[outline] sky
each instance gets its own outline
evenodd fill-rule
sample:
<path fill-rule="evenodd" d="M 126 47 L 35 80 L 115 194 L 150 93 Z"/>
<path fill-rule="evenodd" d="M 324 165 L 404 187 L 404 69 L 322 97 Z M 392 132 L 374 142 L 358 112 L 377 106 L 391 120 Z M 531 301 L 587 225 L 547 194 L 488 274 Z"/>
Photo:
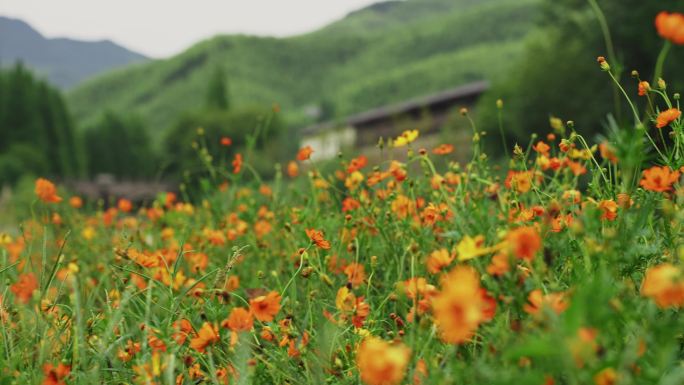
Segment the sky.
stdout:
<path fill-rule="evenodd" d="M 350 12 L 379 0 L 0 0 L 0 15 L 21 19 L 47 37 L 67 37 L 82 40 L 96 40 L 109 39 L 130 49 L 155 58 L 167 57 L 182 51 L 198 41 L 215 35 L 240 33 L 273 36 L 288 36 L 312 31 L 343 17 Z"/>

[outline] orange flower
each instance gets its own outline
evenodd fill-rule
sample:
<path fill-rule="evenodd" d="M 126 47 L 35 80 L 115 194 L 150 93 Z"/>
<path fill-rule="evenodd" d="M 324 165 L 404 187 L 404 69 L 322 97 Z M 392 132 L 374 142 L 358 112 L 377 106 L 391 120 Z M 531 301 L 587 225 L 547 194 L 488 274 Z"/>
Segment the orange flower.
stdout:
<path fill-rule="evenodd" d="M 239 154 L 236 154 L 233 161 L 232 162 L 233 170 L 233 174 L 238 174 L 241 170 L 243 162 L 243 160 L 242 155 L 238 153 Z"/>
<path fill-rule="evenodd" d="M 643 176 L 640 182 L 640 185 L 647 190 L 658 192 L 667 192 L 672 190 L 672 185 L 680 178 L 680 171 L 673 171 L 667 166 L 655 166 L 643 171 Z"/>
<path fill-rule="evenodd" d="M 612 200 L 602 200 L 598 205 L 598 207 L 601 212 L 601 219 L 605 220 L 614 221 L 617 217 L 617 212 L 618 206 L 616 202 Z"/>
<path fill-rule="evenodd" d="M 416 210 L 416 202 L 403 194 L 399 194 L 391 204 L 392 211 L 396 214 L 398 218 L 403 219 L 410 215 L 414 215 Z"/>
<path fill-rule="evenodd" d="M 343 200 L 342 205 L 342 212 L 352 211 L 360 207 L 361 205 L 359 201 L 353 198 L 349 197 L 348 197 Z"/>
<path fill-rule="evenodd" d="M 640 81 L 638 84 L 638 95 L 641 96 L 646 96 L 648 92 L 650 89 L 650 84 L 646 81 Z"/>
<path fill-rule="evenodd" d="M 450 254 L 448 250 L 444 248 L 437 250 L 433 251 L 429 256 L 427 260 L 427 267 L 428 271 L 432 274 L 437 274 L 442 270 L 450 265 L 454 258 L 454 256 Z"/>
<path fill-rule="evenodd" d="M 681 116 L 681 111 L 676 108 L 671 108 L 666 110 L 659 113 L 656 119 L 656 128 L 663 128 L 667 126 L 677 119 Z"/>
<path fill-rule="evenodd" d="M 173 339 L 180 345 L 184 344 L 188 336 L 195 332 L 190 322 L 186 319 L 182 319 L 173 323 L 173 327 L 176 332 L 173 335 Z"/>
<path fill-rule="evenodd" d="M 321 231 L 313 229 L 306 229 L 305 231 L 307 236 L 309 237 L 311 241 L 319 247 L 326 250 L 331 248 L 330 242 L 324 239 L 323 233 Z"/>
<path fill-rule="evenodd" d="M 140 343 L 133 341 L 129 339 L 124 349 L 119 349 L 117 356 L 121 361 L 126 362 L 130 361 L 134 355 L 141 351 Z"/>
<path fill-rule="evenodd" d="M 600 150 L 601 157 L 609 161 L 614 164 L 616 164 L 618 160 L 616 155 L 611 147 L 608 143 L 604 142 L 599 145 L 599 152 Z"/>
<path fill-rule="evenodd" d="M 680 268 L 668 263 L 665 263 L 649 268 L 646 272 L 644 280 L 641 287 L 641 295 L 653 299 L 658 307 L 663 308 L 676 307 L 680 307 L 684 306 L 684 275 Z"/>
<path fill-rule="evenodd" d="M 663 11 L 656 16 L 655 25 L 658 33 L 661 37 L 674 43 L 680 45 L 684 44 L 684 16 L 680 13 L 670 13 Z"/>
<path fill-rule="evenodd" d="M 74 196 L 69 199 L 69 203 L 72 208 L 77 209 L 81 208 L 83 205 L 83 201 L 81 197 L 77 196 Z"/>
<path fill-rule="evenodd" d="M 542 247 L 542 240 L 536 228 L 529 226 L 525 226 L 523 227 L 519 227 L 509 232 L 506 238 L 509 245 L 509 248 L 515 257 L 531 262 L 534 257 Z"/>
<path fill-rule="evenodd" d="M 550 146 L 544 142 L 543 141 L 539 141 L 533 148 L 536 152 L 540 154 L 548 157 L 549 156 Z"/>
<path fill-rule="evenodd" d="M 454 146 L 450 144 L 441 144 L 433 149 L 431 153 L 438 155 L 446 155 L 452 153 L 454 149 Z"/>
<path fill-rule="evenodd" d="M 220 144 L 225 147 L 227 147 L 231 145 L 232 143 L 232 139 L 229 137 L 222 137 L 220 141 Z"/>
<path fill-rule="evenodd" d="M 290 161 L 287 166 L 287 173 L 289 177 L 294 178 L 298 176 L 299 174 L 299 167 L 295 161 Z"/>
<path fill-rule="evenodd" d="M 62 198 L 57 195 L 57 191 L 55 185 L 47 179 L 42 178 L 38 178 L 35 183 L 35 193 L 39 199 L 46 203 L 58 203 L 62 201 Z"/>
<path fill-rule="evenodd" d="M 348 276 L 348 281 L 354 289 L 359 286 L 363 283 L 366 278 L 365 269 L 363 265 L 358 263 L 351 263 L 345 267 L 344 272 Z"/>
<path fill-rule="evenodd" d="M 362 341 L 358 348 L 356 356 L 356 363 L 362 380 L 365 384 L 372 385 L 393 385 L 400 384 L 404 378 L 406 369 L 409 361 L 411 353 L 410 349 L 402 344 L 398 344 L 392 345 L 377 337 L 369 336 Z"/>
<path fill-rule="evenodd" d="M 529 191 L 532 187 L 534 175 L 532 171 L 516 171 L 510 170 L 504 183 L 507 188 L 516 190 L 520 193 L 524 193 Z"/>
<path fill-rule="evenodd" d="M 485 321 L 485 309 L 487 305 L 484 301 L 480 291 L 480 279 L 476 270 L 466 265 L 459 265 L 441 279 L 441 291 L 432 298 L 432 305 L 435 322 L 439 329 L 442 340 L 448 343 L 457 344 L 468 342 L 481 323 Z"/>
<path fill-rule="evenodd" d="M 233 331 L 248 331 L 252 329 L 253 325 L 253 317 L 251 313 L 247 309 L 240 307 L 236 307 L 238 308 L 233 308 L 228 318 L 222 322 L 222 326 L 228 328 Z"/>
<path fill-rule="evenodd" d="M 28 303 L 32 296 L 34 291 L 38 288 L 38 283 L 37 279 L 33 273 L 25 273 L 20 275 L 18 281 L 9 288 L 22 303 Z"/>
<path fill-rule="evenodd" d="M 228 318 L 223 321 L 221 325 L 223 327 L 228 327 L 231 331 L 231 346 L 235 346 L 238 342 L 238 332 L 245 332 L 251 330 L 253 326 L 253 317 L 251 313 L 247 309 L 239 307 L 241 308 L 234 308 L 231 312 Z"/>
<path fill-rule="evenodd" d="M 488 273 L 494 276 L 500 276 L 505 274 L 510 270 L 509 257 L 507 254 L 502 253 L 498 253 L 492 257 L 491 263 L 487 267 L 486 269 Z"/>
<path fill-rule="evenodd" d="M 199 330 L 196 337 L 192 338 L 190 342 L 190 347 L 196 350 L 201 353 L 204 353 L 207 347 L 220 341 L 220 337 L 218 332 L 218 328 L 214 326 L 207 322 L 204 322 L 202 326 Z"/>
<path fill-rule="evenodd" d="M 357 328 L 361 328 L 363 325 L 366 319 L 370 313 L 370 307 L 364 300 L 364 296 L 359 296 L 361 297 L 356 298 L 356 302 L 352 319 L 352 324 Z"/>
<path fill-rule="evenodd" d="M 164 342 L 155 335 L 151 333 L 151 334 L 148 335 L 148 344 L 152 350 L 153 351 L 166 352 L 166 346 Z"/>
<path fill-rule="evenodd" d="M 164 203 L 165 207 L 170 208 L 175 203 L 177 199 L 177 195 L 175 193 L 171 192 L 167 192 L 164 196 Z"/>
<path fill-rule="evenodd" d="M 262 322 L 271 322 L 275 317 L 279 311 L 281 306 L 280 303 L 281 297 L 276 291 L 272 291 L 265 295 L 259 296 L 249 301 L 250 305 L 250 310 L 256 319 Z"/>
<path fill-rule="evenodd" d="M 315 151 L 311 148 L 312 147 L 307 145 L 299 150 L 296 156 L 296 159 L 300 161 L 304 161 L 310 158 L 311 154 Z"/>
<path fill-rule="evenodd" d="M 360 155 L 360 156 L 351 160 L 349 165 L 346 172 L 350 174 L 361 169 L 367 165 L 368 161 L 367 157 L 363 155 Z"/>
<path fill-rule="evenodd" d="M 64 385 L 67 383 L 63 380 L 70 374 L 71 367 L 67 365 L 61 363 L 57 365 L 57 367 L 50 363 L 46 363 L 43 367 L 43 372 L 45 377 L 43 381 L 43 385 Z"/>
<path fill-rule="evenodd" d="M 123 212 L 127 212 L 126 213 L 131 211 L 133 206 L 132 207 L 132 203 L 130 200 L 122 198 L 123 199 L 119 199 L 118 204 L 118 209 Z"/>
<path fill-rule="evenodd" d="M 401 283 L 401 288 L 406 295 L 411 299 L 416 299 L 422 296 L 423 297 L 431 296 L 437 292 L 436 288 L 432 285 L 428 284 L 426 279 L 421 277 L 415 277 L 407 280 Z"/>
<path fill-rule="evenodd" d="M 557 314 L 562 313 L 569 305 L 565 298 L 564 293 L 551 293 L 544 295 L 541 290 L 535 289 L 528 295 L 528 303 L 523 306 L 524 311 L 530 314 L 535 315 L 539 314 L 544 307 L 548 307 Z"/>
<path fill-rule="evenodd" d="M 596 340 L 599 331 L 593 328 L 582 327 L 577 331 L 577 335 L 570 338 L 568 340 L 569 349 L 577 367 L 580 368 L 584 367 L 586 361 L 594 356 L 599 349 L 599 346 Z"/>
<path fill-rule="evenodd" d="M 594 377 L 594 383 L 597 385 L 613 385 L 617 384 L 617 380 L 618 376 L 615 370 L 609 367 L 604 369 L 598 373 Z"/>

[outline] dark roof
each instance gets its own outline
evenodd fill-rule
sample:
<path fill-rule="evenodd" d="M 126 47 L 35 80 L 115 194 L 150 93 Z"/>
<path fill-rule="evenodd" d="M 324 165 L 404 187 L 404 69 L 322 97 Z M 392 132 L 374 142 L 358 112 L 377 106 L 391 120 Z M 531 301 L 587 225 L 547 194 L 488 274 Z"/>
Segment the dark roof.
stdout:
<path fill-rule="evenodd" d="M 434 94 L 416 98 L 397 104 L 380 107 L 347 117 L 343 122 L 352 126 L 362 125 L 369 122 L 388 118 L 428 106 L 451 101 L 455 101 L 479 95 L 486 91 L 489 87 L 488 81 L 478 81 L 454 88 L 446 90 Z M 302 130 L 303 133 L 312 133 L 337 126 L 334 122 L 326 122 L 307 127 Z"/>

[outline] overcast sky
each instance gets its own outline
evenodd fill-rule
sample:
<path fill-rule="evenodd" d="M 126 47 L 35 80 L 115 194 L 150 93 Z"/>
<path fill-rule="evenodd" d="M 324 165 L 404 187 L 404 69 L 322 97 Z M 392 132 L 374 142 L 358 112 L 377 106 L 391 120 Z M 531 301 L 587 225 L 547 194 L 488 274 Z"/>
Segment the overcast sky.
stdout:
<path fill-rule="evenodd" d="M 0 0 L 0 15 L 22 19 L 48 37 L 67 37 L 85 40 L 110 39 L 128 48 L 153 57 L 165 57 L 179 52 L 200 40 L 218 34 L 244 33 L 261 35 L 286 36 L 312 31 L 344 16 L 348 13 L 379 0 Z"/>

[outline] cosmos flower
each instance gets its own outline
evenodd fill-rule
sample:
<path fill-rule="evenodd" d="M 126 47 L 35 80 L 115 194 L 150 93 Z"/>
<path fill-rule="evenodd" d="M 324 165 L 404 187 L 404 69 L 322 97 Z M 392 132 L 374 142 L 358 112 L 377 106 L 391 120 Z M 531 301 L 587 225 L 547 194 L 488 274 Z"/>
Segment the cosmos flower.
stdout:
<path fill-rule="evenodd" d="M 555 293 L 543 294 L 540 289 L 535 289 L 528 295 L 528 302 L 523 308 L 528 314 L 535 315 L 539 314 L 543 308 L 547 307 L 554 311 L 557 315 L 566 310 L 569 305 L 565 297 L 565 293 Z"/>
<path fill-rule="evenodd" d="M 517 258 L 531 262 L 537 253 L 542 247 L 542 240 L 536 228 L 529 226 L 523 226 L 509 231 L 506 238 L 510 252 Z"/>
<path fill-rule="evenodd" d="M 71 367 L 67 365 L 60 363 L 56 366 L 51 363 L 47 363 L 43 365 L 43 370 L 44 376 L 43 385 L 66 385 L 65 378 L 68 377 L 71 371 Z"/>
<path fill-rule="evenodd" d="M 233 331 L 248 331 L 252 329 L 253 325 L 253 317 L 249 310 L 241 307 L 237 307 L 232 309 L 227 319 L 223 321 L 222 326 L 226 327 Z"/>
<path fill-rule="evenodd" d="M 656 128 L 663 128 L 667 126 L 676 120 L 681 116 L 681 111 L 676 108 L 670 108 L 659 113 L 656 119 Z"/>
<path fill-rule="evenodd" d="M 684 306 L 684 274 L 681 269 L 676 266 L 669 263 L 662 263 L 662 264 L 649 268 L 646 272 L 641 288 L 641 295 L 653 299 L 658 307 L 663 308 L 676 307 L 680 307 Z"/>
<path fill-rule="evenodd" d="M 680 176 L 680 172 L 671 170 L 668 166 L 655 166 L 643 171 L 640 186 L 647 190 L 657 192 L 667 192 L 672 190 L 672 185 L 677 182 Z"/>
<path fill-rule="evenodd" d="M 262 295 L 250 300 L 249 303 L 251 312 L 256 319 L 262 322 L 272 322 L 282 306 L 280 305 L 281 297 L 277 292 L 271 291 L 266 295 Z"/>
<path fill-rule="evenodd" d="M 450 144 L 441 144 L 433 149 L 431 153 L 438 155 L 446 155 L 452 153 L 454 150 L 454 146 Z"/>
<path fill-rule="evenodd" d="M 394 140 L 394 147 L 400 147 L 405 146 L 415 141 L 419 135 L 419 131 L 417 130 L 406 130 Z"/>
<path fill-rule="evenodd" d="M 237 174 L 241 171 L 243 162 L 243 158 L 241 154 L 239 153 L 237 154 L 236 154 L 233 161 L 232 162 L 233 170 L 233 174 Z"/>
<path fill-rule="evenodd" d="M 38 289 L 38 281 L 34 274 L 29 272 L 30 273 L 24 273 L 20 275 L 18 281 L 11 286 L 10 289 L 14 294 L 22 303 L 28 303 L 30 300 L 35 290 Z"/>
<path fill-rule="evenodd" d="M 351 263 L 345 267 L 344 272 L 348 276 L 348 281 L 352 286 L 353 288 L 357 288 L 359 286 L 365 281 L 366 277 L 365 269 L 363 265 L 358 263 Z"/>
<path fill-rule="evenodd" d="M 307 145 L 299 150 L 296 156 L 296 159 L 300 161 L 304 161 L 310 159 L 311 155 L 314 151 L 311 146 Z"/>
<path fill-rule="evenodd" d="M 464 265 L 459 265 L 441 279 L 441 289 L 432 299 L 432 304 L 434 319 L 443 341 L 452 344 L 460 344 L 469 341 L 481 323 L 485 321 L 485 311 L 486 305 L 480 291 L 480 281 L 479 274 L 471 267 Z"/>
<path fill-rule="evenodd" d="M 684 15 L 675 12 L 673 13 L 662 11 L 655 17 L 655 25 L 658 33 L 661 37 L 674 43 L 680 45 L 684 45 Z"/>
<path fill-rule="evenodd" d="M 207 322 L 204 322 L 202 326 L 198 331 L 196 336 L 190 340 L 190 347 L 196 350 L 201 353 L 204 353 L 207 347 L 220 341 L 220 337 L 219 335 L 218 328 L 214 326 Z"/>
<path fill-rule="evenodd" d="M 364 339 L 358 347 L 356 355 L 356 362 L 362 381 L 368 385 L 396 385 L 401 383 L 404 378 L 406 369 L 411 355 L 410 349 L 402 344 L 391 344 L 377 337 L 369 336 Z"/>
<path fill-rule="evenodd" d="M 62 201 L 62 198 L 57 195 L 57 190 L 54 184 L 48 180 L 43 178 L 38 178 L 35 183 L 35 193 L 42 202 L 49 203 L 58 203 Z"/>
<path fill-rule="evenodd" d="M 307 229 L 305 230 L 306 234 L 312 242 L 322 249 L 330 249 L 331 246 L 329 241 L 325 240 L 322 232 L 318 230 L 312 229 Z"/>
<path fill-rule="evenodd" d="M 445 248 L 441 248 L 430 253 L 427 259 L 427 267 L 428 271 L 432 274 L 437 274 L 442 270 L 450 265 L 454 258 L 454 256 Z"/>

